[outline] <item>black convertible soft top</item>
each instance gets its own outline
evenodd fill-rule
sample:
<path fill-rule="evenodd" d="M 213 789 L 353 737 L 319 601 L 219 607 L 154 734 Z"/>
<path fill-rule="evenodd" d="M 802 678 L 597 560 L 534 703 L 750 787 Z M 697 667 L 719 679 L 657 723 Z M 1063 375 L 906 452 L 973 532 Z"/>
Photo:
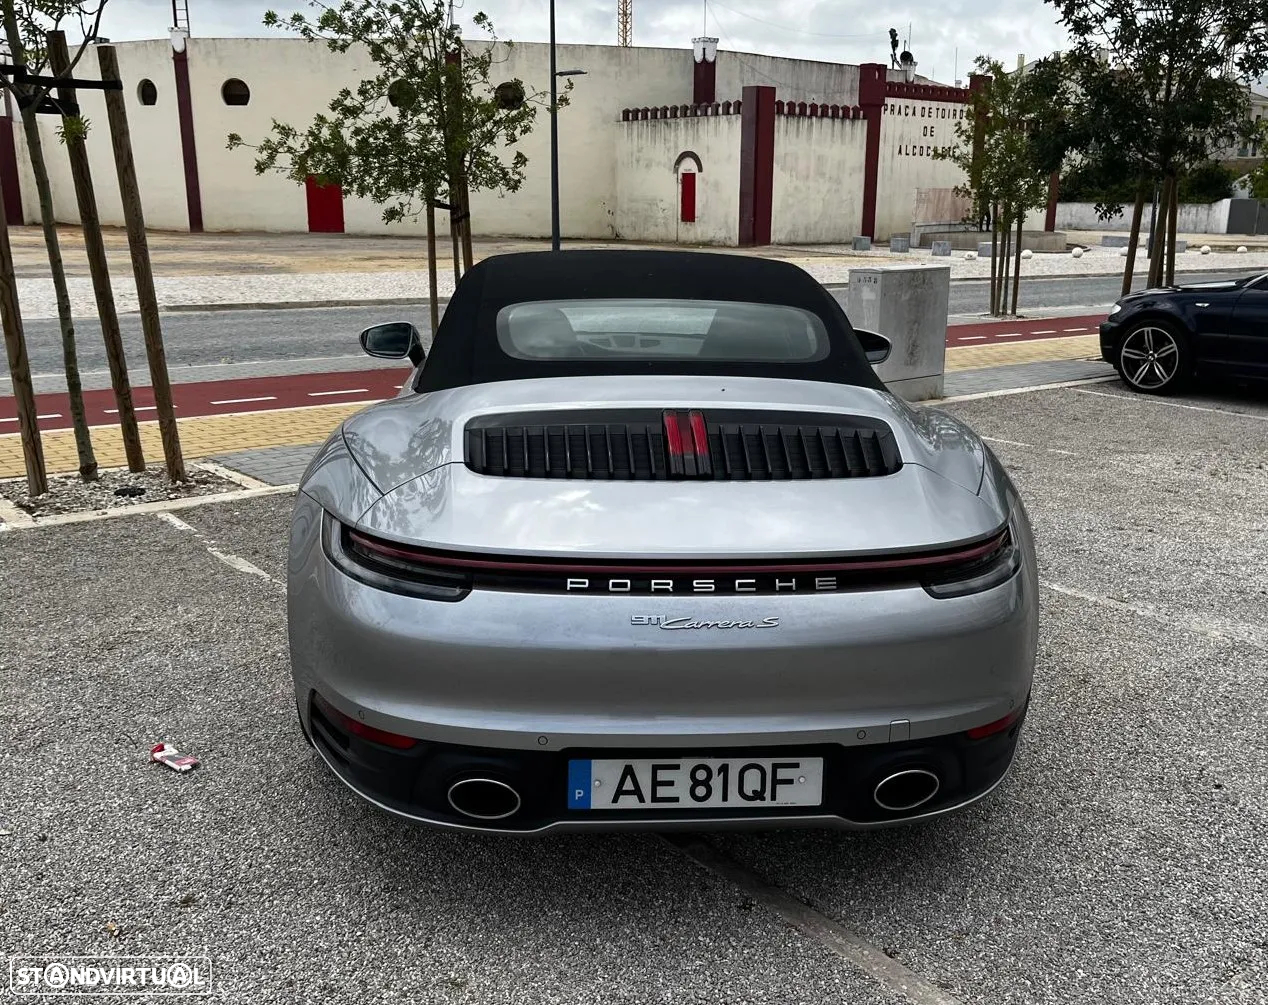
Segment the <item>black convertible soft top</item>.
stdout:
<path fill-rule="evenodd" d="M 670 251 L 585 250 L 517 253 L 491 257 L 478 263 L 462 277 L 435 334 L 432 347 L 414 388 L 420 392 L 504 380 L 564 376 L 666 374 L 777 377 L 882 388 L 837 300 L 805 271 L 787 262 L 744 255 Z M 505 353 L 498 342 L 496 319 L 501 308 L 527 302 L 611 298 L 687 299 L 781 305 L 804 309 L 819 318 L 828 333 L 830 351 L 825 358 L 804 362 L 735 361 L 711 359 L 566 358 L 524 360 Z"/>

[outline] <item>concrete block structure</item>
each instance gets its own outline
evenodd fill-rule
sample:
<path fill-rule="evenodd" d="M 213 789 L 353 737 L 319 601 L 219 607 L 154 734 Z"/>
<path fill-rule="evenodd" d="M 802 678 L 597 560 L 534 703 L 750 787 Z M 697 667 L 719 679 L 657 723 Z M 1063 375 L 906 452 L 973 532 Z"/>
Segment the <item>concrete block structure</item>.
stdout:
<path fill-rule="evenodd" d="M 847 314 L 852 324 L 859 328 L 877 332 L 890 340 L 893 347 L 889 358 L 877 367 L 877 373 L 896 394 L 913 401 L 941 397 L 943 392 L 950 283 L 950 266 L 940 265 L 850 269 Z"/>

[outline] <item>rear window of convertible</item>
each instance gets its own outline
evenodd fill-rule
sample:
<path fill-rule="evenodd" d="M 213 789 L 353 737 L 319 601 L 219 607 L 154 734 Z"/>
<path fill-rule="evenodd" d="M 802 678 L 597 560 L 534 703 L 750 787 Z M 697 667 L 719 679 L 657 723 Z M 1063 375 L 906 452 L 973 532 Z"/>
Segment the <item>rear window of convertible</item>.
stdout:
<path fill-rule="evenodd" d="M 508 356 L 529 361 L 586 358 L 624 358 L 642 361 L 707 360 L 737 362 L 806 363 L 825 359 L 830 349 L 828 335 L 820 318 L 808 311 L 785 305 L 738 302 L 638 298 L 535 301 L 503 306 L 496 316 L 498 345 Z"/>

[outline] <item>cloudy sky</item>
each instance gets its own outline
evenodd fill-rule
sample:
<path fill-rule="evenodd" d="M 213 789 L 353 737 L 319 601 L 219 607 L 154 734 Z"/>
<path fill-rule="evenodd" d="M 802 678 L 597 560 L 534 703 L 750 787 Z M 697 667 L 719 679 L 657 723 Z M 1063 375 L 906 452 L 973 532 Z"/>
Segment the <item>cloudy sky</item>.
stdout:
<path fill-rule="evenodd" d="M 889 60 L 888 28 L 897 28 L 905 41 L 911 24 L 911 46 L 921 74 L 948 82 L 967 75 L 974 57 L 985 52 L 1011 67 L 1020 53 L 1032 59 L 1066 46 L 1063 33 L 1055 23 L 1053 7 L 1038 0 L 999 0 L 989 5 L 963 0 L 898 0 L 884 5 L 861 0 L 634 0 L 634 38 L 637 45 L 684 47 L 706 27 L 724 49 L 851 63 Z M 271 33 L 259 23 L 271 0 L 188 0 L 192 34 L 204 36 L 264 36 Z M 548 0 L 461 0 L 456 15 L 463 24 L 479 9 L 491 16 L 500 37 L 524 41 L 545 41 L 548 37 Z M 556 0 L 558 41 L 615 44 L 617 0 Z M 110 0 L 102 33 L 115 40 L 164 37 L 171 18 L 171 0 Z M 306 7 L 305 0 L 272 0 L 279 13 Z"/>

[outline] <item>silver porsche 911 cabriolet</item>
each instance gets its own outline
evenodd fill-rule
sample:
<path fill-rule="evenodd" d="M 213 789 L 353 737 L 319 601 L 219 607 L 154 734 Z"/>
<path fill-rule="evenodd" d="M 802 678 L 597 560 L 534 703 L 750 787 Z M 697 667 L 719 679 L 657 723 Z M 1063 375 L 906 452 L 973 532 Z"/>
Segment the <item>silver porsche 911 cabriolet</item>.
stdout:
<path fill-rule="evenodd" d="M 1030 696 L 1037 632 L 1037 573 L 1028 516 L 1007 473 L 975 433 L 944 412 L 910 406 L 887 391 L 871 366 L 889 351 L 884 338 L 853 330 L 837 301 L 804 271 L 776 260 L 687 252 L 582 251 L 515 254 L 486 259 L 462 277 L 426 356 L 417 330 L 405 323 L 368 328 L 361 344 L 372 355 L 407 358 L 416 366 L 398 397 L 348 418 L 313 459 L 297 495 L 289 552 L 289 635 L 300 724 L 319 755 L 347 786 L 384 810 L 432 825 L 520 834 L 598 828 L 878 826 L 941 814 L 979 800 L 1000 782 L 1012 761 Z"/>

